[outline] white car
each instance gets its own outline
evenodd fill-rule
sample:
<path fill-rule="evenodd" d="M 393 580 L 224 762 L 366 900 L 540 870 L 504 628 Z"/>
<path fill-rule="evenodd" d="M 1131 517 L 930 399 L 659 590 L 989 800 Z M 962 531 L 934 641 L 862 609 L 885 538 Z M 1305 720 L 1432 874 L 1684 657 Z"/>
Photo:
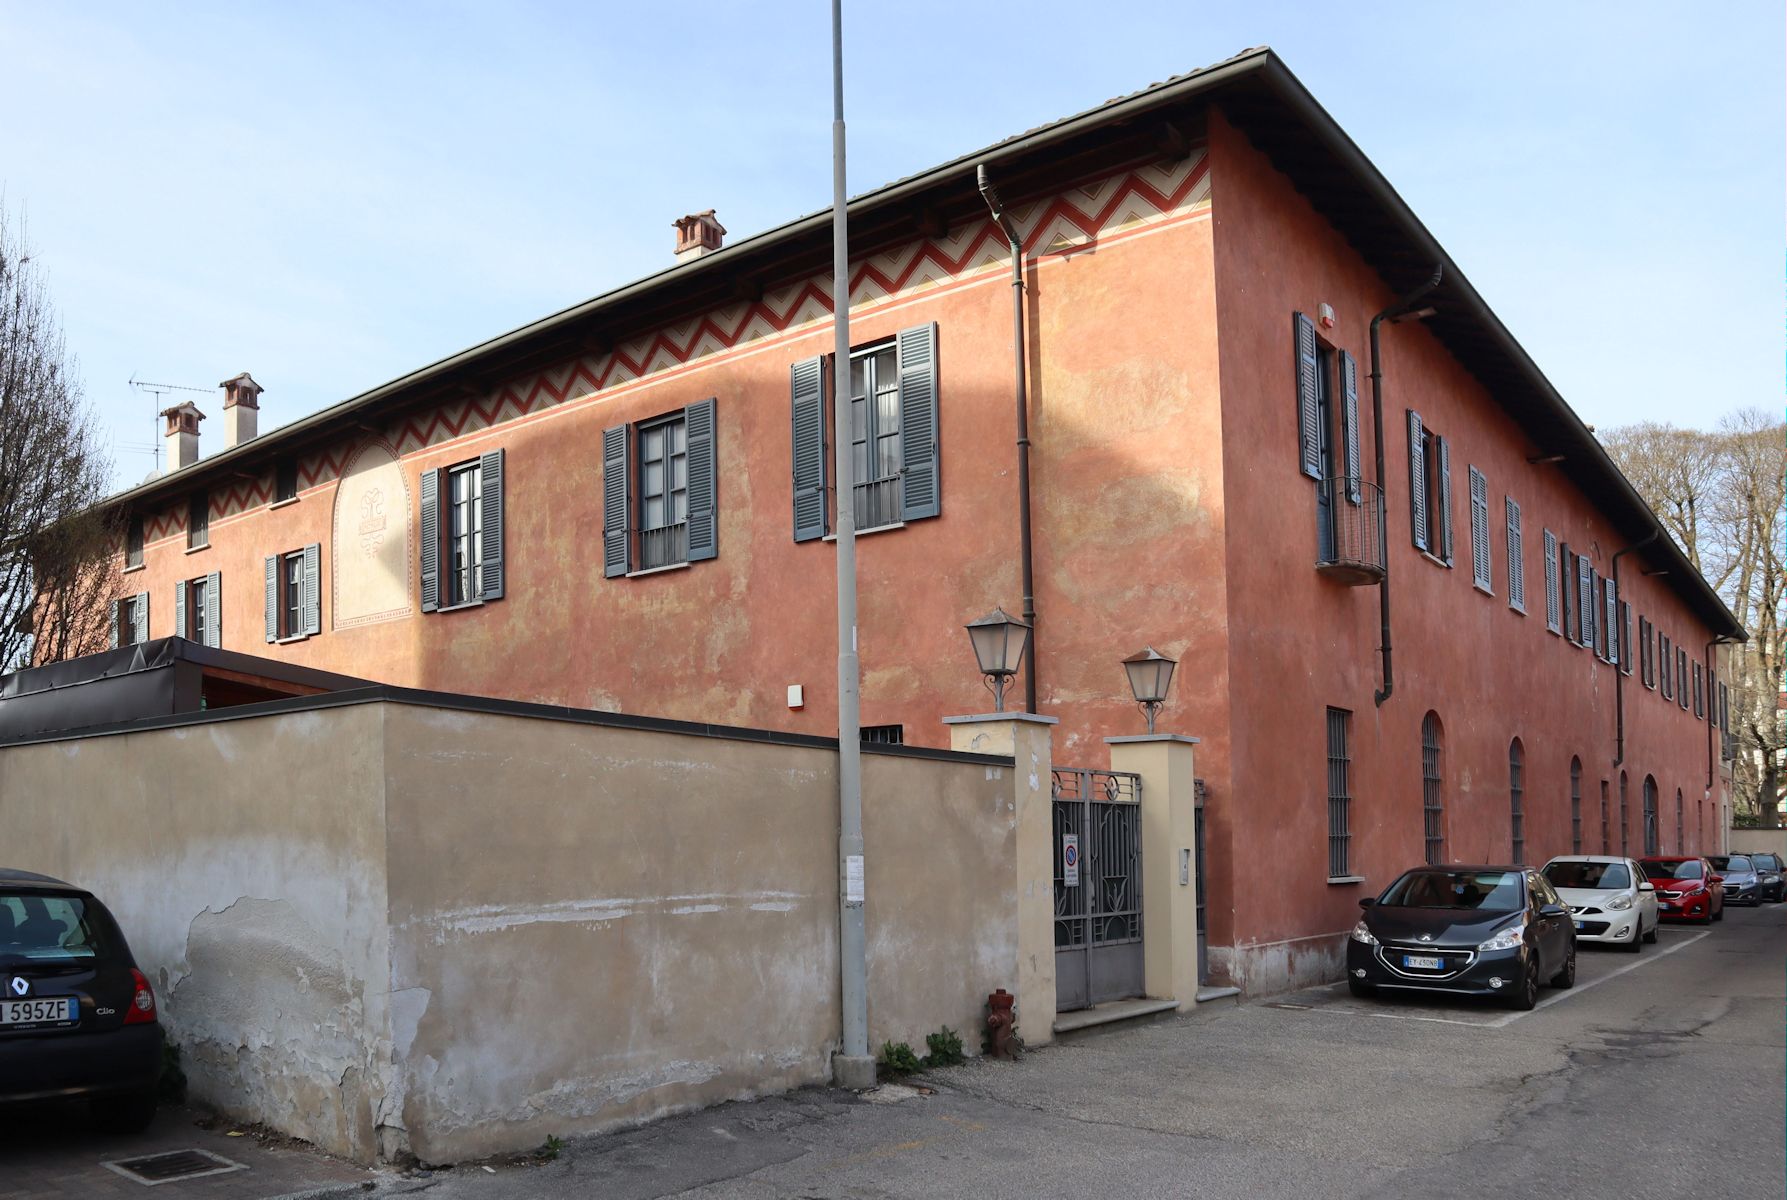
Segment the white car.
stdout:
<path fill-rule="evenodd" d="M 1644 942 L 1655 943 L 1660 919 L 1655 887 L 1635 861 L 1621 856 L 1599 855 L 1568 855 L 1551 858 L 1542 871 L 1572 915 L 1578 941 L 1617 944 L 1636 954 Z"/>

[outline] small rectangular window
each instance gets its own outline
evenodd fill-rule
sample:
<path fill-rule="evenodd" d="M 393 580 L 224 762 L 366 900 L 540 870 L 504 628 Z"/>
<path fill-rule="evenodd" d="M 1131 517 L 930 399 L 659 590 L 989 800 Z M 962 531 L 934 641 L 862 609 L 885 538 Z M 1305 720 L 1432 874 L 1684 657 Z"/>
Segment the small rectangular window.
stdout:
<path fill-rule="evenodd" d="M 145 535 L 143 518 L 139 515 L 132 515 L 128 522 L 125 541 L 126 568 L 142 567 L 144 560 L 144 545 Z"/>
<path fill-rule="evenodd" d="M 284 556 L 281 569 L 280 600 L 281 625 L 279 635 L 282 639 L 300 636 L 304 630 L 303 609 L 303 552 L 293 552 Z"/>
<path fill-rule="evenodd" d="M 901 520 L 899 485 L 902 459 L 899 384 L 895 345 L 888 344 L 853 352 L 850 363 L 850 420 L 856 528 L 867 529 L 896 524 Z"/>
<path fill-rule="evenodd" d="M 639 530 L 639 569 L 648 570 L 687 561 L 688 511 L 688 469 L 687 424 L 682 412 L 639 428 L 637 434 L 640 519 Z"/>
<path fill-rule="evenodd" d="M 1693 711 L 1696 718 L 1704 717 L 1704 683 L 1702 671 L 1702 666 L 1699 662 L 1695 662 L 1692 667 Z"/>
<path fill-rule="evenodd" d="M 892 725 L 864 726 L 860 729 L 861 741 L 865 744 L 890 745 L 903 745 L 903 725 L 894 724 Z"/>
<path fill-rule="evenodd" d="M 208 622 L 208 576 L 190 580 L 186 591 L 187 599 L 186 627 L 189 639 L 202 645 L 210 645 Z"/>
<path fill-rule="evenodd" d="M 274 502 L 277 503 L 296 499 L 298 492 L 298 465 L 296 459 L 288 458 L 279 461 L 275 469 L 275 487 Z"/>
<path fill-rule="evenodd" d="M 1689 689 L 1688 662 L 1685 649 L 1676 648 L 1676 691 L 1679 707 L 1685 711 L 1688 710 L 1690 704 Z"/>
<path fill-rule="evenodd" d="M 446 530 L 447 552 L 447 601 L 449 605 L 467 604 L 479 598 L 479 571 L 482 559 L 481 516 L 481 469 L 479 461 L 469 463 L 449 469 Z"/>
<path fill-rule="evenodd" d="M 1350 835 L 1350 761 L 1349 738 L 1351 713 L 1347 710 L 1327 708 L 1327 745 L 1329 840 L 1329 878 L 1344 878 L 1350 875 L 1349 849 Z"/>
<path fill-rule="evenodd" d="M 121 646 L 135 644 L 137 640 L 136 631 L 138 623 L 136 598 L 126 598 L 116 601 L 116 610 L 117 644 Z"/>
<path fill-rule="evenodd" d="M 209 505 L 208 492 L 196 492 L 189 497 L 188 548 L 198 548 L 208 546 Z"/>

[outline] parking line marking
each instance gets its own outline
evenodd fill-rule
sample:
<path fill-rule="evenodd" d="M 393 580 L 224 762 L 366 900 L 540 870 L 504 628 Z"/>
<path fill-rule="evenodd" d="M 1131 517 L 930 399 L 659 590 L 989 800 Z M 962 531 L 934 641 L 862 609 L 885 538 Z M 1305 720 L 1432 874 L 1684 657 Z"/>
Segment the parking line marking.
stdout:
<path fill-rule="evenodd" d="M 1514 1012 L 1487 1024 L 1490 1028 L 1500 1028 L 1551 1005 L 1568 999 L 1612 979 L 1672 954 L 1709 936 L 1712 931 L 1708 929 L 1685 939 L 1677 941 L 1656 953 L 1641 958 L 1584 984 L 1552 995 L 1527 1012 Z"/>

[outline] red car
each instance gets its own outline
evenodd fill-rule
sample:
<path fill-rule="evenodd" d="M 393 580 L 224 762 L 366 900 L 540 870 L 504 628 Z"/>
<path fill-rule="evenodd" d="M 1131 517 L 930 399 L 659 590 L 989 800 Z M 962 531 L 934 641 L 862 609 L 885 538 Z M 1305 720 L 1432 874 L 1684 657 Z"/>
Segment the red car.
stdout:
<path fill-rule="evenodd" d="M 1658 856 L 1640 859 L 1640 865 L 1655 888 L 1660 919 L 1693 920 L 1704 925 L 1722 919 L 1724 906 L 1722 878 L 1705 858 L 1697 856 Z"/>

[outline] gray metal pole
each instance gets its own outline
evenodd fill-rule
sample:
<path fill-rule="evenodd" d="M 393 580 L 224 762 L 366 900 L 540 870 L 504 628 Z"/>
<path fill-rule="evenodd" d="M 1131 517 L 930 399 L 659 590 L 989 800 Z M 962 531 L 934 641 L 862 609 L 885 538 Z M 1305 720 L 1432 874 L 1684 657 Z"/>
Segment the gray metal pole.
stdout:
<path fill-rule="evenodd" d="M 849 280 L 841 0 L 832 0 L 833 76 L 833 293 L 835 338 L 832 377 L 834 416 L 838 663 L 840 970 L 842 1013 L 842 1047 L 833 1064 L 833 1079 L 838 1086 L 859 1089 L 874 1086 L 876 1065 L 868 1050 L 861 777 L 854 496 L 850 406 Z"/>

